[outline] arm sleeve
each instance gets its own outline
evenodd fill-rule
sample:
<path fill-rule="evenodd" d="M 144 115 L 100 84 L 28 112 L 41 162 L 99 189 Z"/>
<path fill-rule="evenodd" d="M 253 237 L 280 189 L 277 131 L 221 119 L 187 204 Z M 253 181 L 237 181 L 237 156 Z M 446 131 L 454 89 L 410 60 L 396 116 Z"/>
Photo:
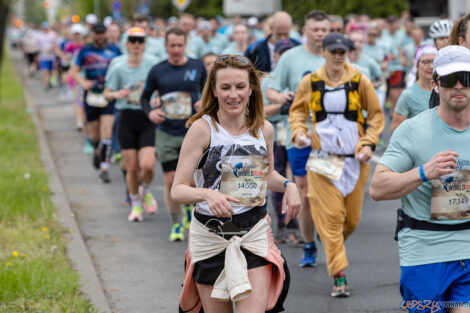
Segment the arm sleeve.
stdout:
<path fill-rule="evenodd" d="M 152 95 L 154 91 L 158 90 L 158 85 L 157 81 L 152 78 L 156 75 L 156 71 L 155 67 L 150 70 L 150 71 L 147 77 L 144 89 L 141 96 L 140 100 L 140 104 L 142 108 L 143 111 L 148 115 L 152 109 L 150 105 L 150 100 Z"/>
<path fill-rule="evenodd" d="M 81 67 L 83 66 L 84 51 L 83 47 L 76 56 L 75 61 L 74 59 L 73 64 L 78 66 Z"/>
<path fill-rule="evenodd" d="M 113 91 L 116 91 L 121 89 L 119 76 L 116 70 L 116 67 L 112 67 L 110 66 L 106 74 L 105 79 L 105 87 L 108 88 Z"/>
<path fill-rule="evenodd" d="M 405 117 L 409 117 L 410 115 L 410 111 L 408 105 L 408 94 L 405 90 L 400 96 L 397 102 L 397 104 L 394 111 Z"/>
<path fill-rule="evenodd" d="M 294 99 L 289 112 L 289 116 L 288 120 L 292 134 L 290 139 L 293 140 L 297 134 L 302 132 L 307 134 L 308 128 L 305 123 L 309 115 L 309 110 L 308 106 L 312 91 L 311 84 L 311 75 L 305 75 L 301 81 L 299 85 Z"/>
<path fill-rule="evenodd" d="M 384 120 L 384 116 L 381 108 L 374 88 L 371 82 L 365 75 L 361 75 L 361 78 L 359 88 L 359 92 L 362 109 L 367 110 L 367 126 L 364 135 L 360 137 L 356 146 L 355 153 L 356 155 L 364 145 L 370 144 L 377 145 L 378 143 L 379 137 L 385 125 Z"/>
<path fill-rule="evenodd" d="M 411 170 L 414 166 L 412 151 L 412 142 L 411 138 L 412 132 L 408 126 L 410 122 L 405 121 L 394 131 L 386 151 L 380 160 L 379 163 L 389 168 L 393 171 L 402 173 Z"/>

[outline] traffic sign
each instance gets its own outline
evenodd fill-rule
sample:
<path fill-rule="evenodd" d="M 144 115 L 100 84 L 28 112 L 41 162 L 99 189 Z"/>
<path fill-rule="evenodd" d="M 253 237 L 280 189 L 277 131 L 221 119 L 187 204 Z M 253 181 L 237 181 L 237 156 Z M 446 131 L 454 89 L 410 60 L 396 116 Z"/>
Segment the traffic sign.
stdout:
<path fill-rule="evenodd" d="M 120 0 L 116 0 L 112 2 L 112 11 L 121 11 L 122 7 L 122 2 Z"/>
<path fill-rule="evenodd" d="M 192 0 L 172 0 L 173 5 L 177 7 L 177 9 L 181 12 L 183 11 L 190 5 L 191 1 Z"/>

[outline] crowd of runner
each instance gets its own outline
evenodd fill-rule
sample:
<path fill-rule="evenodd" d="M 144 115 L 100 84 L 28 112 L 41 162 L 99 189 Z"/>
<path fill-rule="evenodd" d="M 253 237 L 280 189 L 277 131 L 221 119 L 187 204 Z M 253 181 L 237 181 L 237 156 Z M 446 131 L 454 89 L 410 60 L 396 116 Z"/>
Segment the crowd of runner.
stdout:
<path fill-rule="evenodd" d="M 276 245 L 290 242 L 303 245 L 299 267 L 314 267 L 317 263 L 317 247 L 324 250 L 327 270 L 333 281 L 331 297 L 350 296 L 344 271 L 348 266 L 344 241 L 354 232 L 360 220 L 365 189 L 370 176 L 370 161 L 376 148 L 385 151 L 372 180 L 371 195 L 375 200 L 403 198 L 397 229 L 402 271 L 400 290 L 404 300 L 470 301 L 470 230 L 468 197 L 470 157 L 467 143 L 470 119 L 470 36 L 467 32 L 470 14 L 455 21 L 444 19 L 435 21 L 425 33 L 408 14 L 371 19 L 366 15 L 348 16 L 348 20 L 317 10 L 307 14 L 302 29 L 296 26 L 287 12 L 278 12 L 265 19 L 236 17 L 205 19 L 186 14 L 166 20 L 139 15 L 122 24 L 107 17 L 102 24 L 92 13 L 87 16 L 85 24 L 43 24 L 23 29 L 19 44 L 25 53 L 30 77 L 40 70 L 43 88 L 60 87 L 62 96 L 74 106 L 76 129 L 83 133 L 84 153 L 89 155 L 102 183 L 111 183 L 108 172 L 112 162 L 119 163 L 127 188 L 122 197 L 130 208 L 128 220 L 142 222 L 145 214 L 154 214 L 158 208 L 151 187 L 157 161 L 163 170 L 164 200 L 172 226 L 169 241 L 183 241 L 187 229 L 191 238 L 186 256 L 187 265 L 180 306 L 182 312 L 232 312 L 232 300 L 238 312 L 280 312 L 289 286 L 289 270 Z M 275 211 L 276 235 L 271 235 L 270 221 L 266 216 L 267 188 Z M 392 137 L 388 149 L 381 138 L 387 117 L 391 122 Z M 406 306 L 410 312 L 421 311 L 417 306 Z M 470 312 L 468 308 L 458 308 L 451 312 Z"/>

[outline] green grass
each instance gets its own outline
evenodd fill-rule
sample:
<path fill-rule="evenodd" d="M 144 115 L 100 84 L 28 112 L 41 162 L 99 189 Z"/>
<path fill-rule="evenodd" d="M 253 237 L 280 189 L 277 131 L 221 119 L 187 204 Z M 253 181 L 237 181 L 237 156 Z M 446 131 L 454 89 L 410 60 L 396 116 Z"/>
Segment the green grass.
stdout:
<path fill-rule="evenodd" d="M 72 265 L 66 254 L 66 232 L 58 223 L 55 217 L 55 210 L 51 202 L 46 172 L 40 160 L 35 129 L 24 100 L 21 85 L 16 78 L 11 62 L 5 57 L 0 78 L 0 312 L 45 312 L 49 313 L 60 312 L 97 312 L 79 289 L 78 274 L 72 270 Z"/>

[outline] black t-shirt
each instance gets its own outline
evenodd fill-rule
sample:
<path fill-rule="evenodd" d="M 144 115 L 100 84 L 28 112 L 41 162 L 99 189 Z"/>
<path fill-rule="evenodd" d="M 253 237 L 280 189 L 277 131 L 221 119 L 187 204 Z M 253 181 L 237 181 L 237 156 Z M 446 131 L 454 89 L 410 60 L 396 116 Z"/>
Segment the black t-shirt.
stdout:
<path fill-rule="evenodd" d="M 194 103 L 200 99 L 202 90 L 207 77 L 203 62 L 199 60 L 189 58 L 185 65 L 177 66 L 172 65 L 166 60 L 154 66 L 150 71 L 148 75 L 142 97 L 149 100 L 154 91 L 158 91 L 160 97 L 171 92 L 176 92 L 178 91 L 187 92 L 191 95 L 192 109 L 192 114 L 196 113 L 194 107 Z M 187 131 L 185 124 L 187 120 L 171 119 L 167 117 L 164 122 L 157 126 L 160 130 L 172 135 L 179 136 L 184 136 Z"/>

